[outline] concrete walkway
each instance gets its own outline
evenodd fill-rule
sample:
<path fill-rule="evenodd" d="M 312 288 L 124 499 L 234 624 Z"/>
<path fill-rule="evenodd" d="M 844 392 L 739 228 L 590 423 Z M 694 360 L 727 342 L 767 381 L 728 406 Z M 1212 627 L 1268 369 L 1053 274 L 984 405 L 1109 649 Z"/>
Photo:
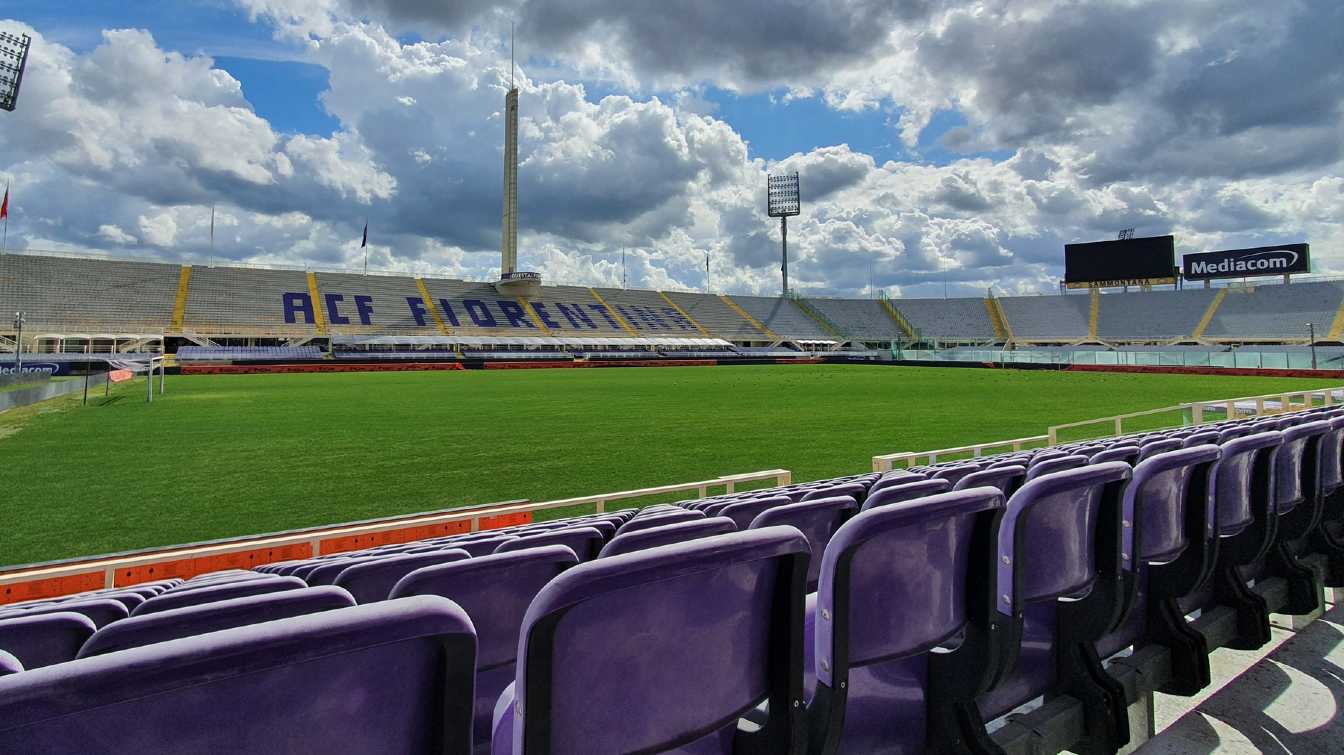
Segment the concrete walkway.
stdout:
<path fill-rule="evenodd" d="M 1273 642 L 1258 651 L 1217 650 L 1211 657 L 1212 684 L 1201 694 L 1190 698 L 1156 695 L 1154 721 L 1160 733 L 1136 751 L 1145 755 L 1201 753 L 1289 753 L 1301 755 L 1344 754 L 1344 605 L 1334 604 L 1322 618 L 1295 632 L 1286 616 L 1273 616 Z"/>

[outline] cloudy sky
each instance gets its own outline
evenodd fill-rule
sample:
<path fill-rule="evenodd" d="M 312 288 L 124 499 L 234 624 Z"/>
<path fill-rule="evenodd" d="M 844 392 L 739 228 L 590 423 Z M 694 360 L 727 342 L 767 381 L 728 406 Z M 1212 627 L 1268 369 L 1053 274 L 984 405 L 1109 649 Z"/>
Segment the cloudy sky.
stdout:
<path fill-rule="evenodd" d="M 360 267 L 359 231 L 370 223 L 370 267 L 485 280 L 498 272 L 503 101 L 510 77 L 508 29 L 516 23 L 520 119 L 521 262 L 554 283 L 619 286 L 624 246 L 630 286 L 703 290 L 705 254 L 711 258 L 715 291 L 777 293 L 780 232 L 763 207 L 767 172 L 799 171 L 804 213 L 789 226 L 793 284 L 815 295 L 868 295 L 871 280 L 895 297 L 1050 291 L 1058 284 L 1064 242 L 1113 238 L 1119 228 L 1177 236 L 1178 252 L 1309 240 L 1318 272 L 1344 273 L 1344 6 L 1336 0 L 1224 0 L 1077 2 L 1047 0 L 670 0 L 658 3 L 601 0 L 0 0 L 0 30 L 32 34 L 32 52 L 17 111 L 0 114 L 0 169 L 14 186 L 9 246 L 198 261 L 208 256 L 210 205 L 217 207 L 214 255 L 234 261 Z"/>

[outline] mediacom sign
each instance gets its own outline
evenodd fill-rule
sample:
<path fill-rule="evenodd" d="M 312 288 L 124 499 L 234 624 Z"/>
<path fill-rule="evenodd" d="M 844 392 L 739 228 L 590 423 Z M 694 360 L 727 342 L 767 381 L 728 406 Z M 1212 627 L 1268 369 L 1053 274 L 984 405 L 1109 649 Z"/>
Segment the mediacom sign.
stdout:
<path fill-rule="evenodd" d="M 1310 271 L 1309 244 L 1302 243 L 1244 249 L 1191 254 L 1183 255 L 1183 277 L 1188 280 L 1198 280 L 1219 278 L 1261 276 L 1306 273 Z"/>

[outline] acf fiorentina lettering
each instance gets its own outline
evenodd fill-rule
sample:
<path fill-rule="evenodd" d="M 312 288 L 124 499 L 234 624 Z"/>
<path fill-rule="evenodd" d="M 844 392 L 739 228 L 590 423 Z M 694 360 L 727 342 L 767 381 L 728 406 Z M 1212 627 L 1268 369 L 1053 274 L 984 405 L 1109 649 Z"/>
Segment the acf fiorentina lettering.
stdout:
<path fill-rule="evenodd" d="M 419 296 L 403 296 L 396 304 L 388 305 L 370 296 L 326 292 L 321 298 L 326 322 L 335 325 L 358 324 L 372 326 L 376 315 L 383 312 L 384 321 L 402 326 L 435 327 L 431 306 L 448 326 L 459 327 L 537 329 L 537 322 L 551 330 L 621 330 L 620 317 L 636 330 L 655 331 L 696 331 L 695 326 L 675 308 L 617 304 L 610 309 L 603 304 L 531 301 L 531 314 L 520 301 L 509 299 L 464 299 L 456 302 L 440 297 L 432 305 Z M 281 297 L 284 322 L 288 324 L 317 324 L 312 298 L 308 292 L 284 292 Z"/>

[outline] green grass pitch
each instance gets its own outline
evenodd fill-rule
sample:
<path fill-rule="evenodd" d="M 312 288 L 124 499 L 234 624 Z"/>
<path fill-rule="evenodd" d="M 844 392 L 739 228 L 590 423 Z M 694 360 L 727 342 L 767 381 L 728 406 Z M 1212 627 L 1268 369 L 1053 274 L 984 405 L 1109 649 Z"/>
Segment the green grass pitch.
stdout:
<path fill-rule="evenodd" d="M 1043 433 L 1047 425 L 1198 400 L 1330 386 L 1331 381 L 1218 376 L 1146 375 L 836 365 L 201 376 L 169 377 L 167 394 L 146 406 L 142 379 L 82 408 L 76 397 L 0 415 L 0 487 L 7 503 L 0 531 L 0 564 L 25 563 L 264 532 L 515 498 L 546 500 L 783 467 L 802 480 L 867 471 L 875 454 L 929 449 Z"/>

